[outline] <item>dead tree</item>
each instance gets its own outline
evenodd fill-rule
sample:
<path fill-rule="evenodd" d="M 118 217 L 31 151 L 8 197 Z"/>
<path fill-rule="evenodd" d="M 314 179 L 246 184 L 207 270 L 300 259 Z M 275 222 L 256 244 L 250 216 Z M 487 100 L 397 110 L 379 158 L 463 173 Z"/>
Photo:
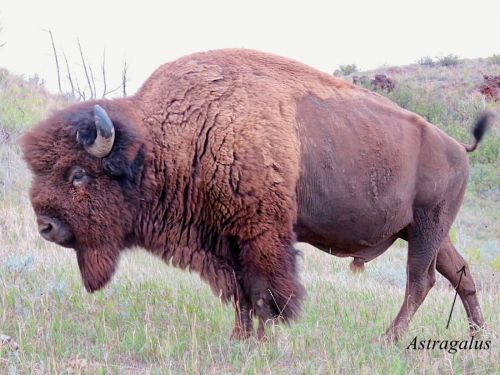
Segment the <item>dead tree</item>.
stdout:
<path fill-rule="evenodd" d="M 0 48 L 4 46 L 6 43 L 7 42 L 2 42 L 4 43 L 0 43 Z M 0 26 L 0 33 L 3 29 L 2 26 L 1 28 Z"/>
<path fill-rule="evenodd" d="M 127 81 L 127 72 L 128 68 L 126 60 L 124 60 L 124 62 L 122 72 L 122 91 L 123 97 L 126 97 L 127 95 L 126 89 Z"/>
<path fill-rule="evenodd" d="M 69 83 L 70 83 L 71 91 L 73 97 L 76 98 L 75 92 L 75 88 L 72 77 L 67 58 L 65 53 L 63 51 L 63 56 L 65 60 L 66 66 L 67 75 L 66 78 L 67 78 Z"/>
<path fill-rule="evenodd" d="M 95 81 L 93 71 L 91 65 L 88 65 L 89 70 L 90 74 L 91 81 L 93 90 L 92 91 L 94 95 L 93 98 L 97 98 L 97 94 Z"/>
<path fill-rule="evenodd" d="M 103 91 L 102 98 L 105 98 L 107 90 L 106 74 L 105 65 L 106 50 L 104 48 L 103 53 L 102 62 L 101 66 L 103 79 Z"/>
<path fill-rule="evenodd" d="M 90 99 L 91 99 L 95 98 L 95 94 L 92 87 L 91 81 L 88 70 L 84 55 L 82 49 L 79 39 L 77 39 L 77 42 L 81 58 L 84 72 L 85 74 L 89 89 L 90 93 Z"/>
<path fill-rule="evenodd" d="M 57 74 L 59 93 L 62 93 L 61 80 L 59 64 L 57 51 L 56 49 L 54 40 L 53 35 L 51 29 L 49 29 L 44 31 L 48 32 L 50 37 L 53 51 L 57 73 Z"/>
<path fill-rule="evenodd" d="M 124 61 L 120 79 L 120 84 L 110 89 L 106 69 L 106 50 L 103 48 L 102 60 L 100 63 L 100 68 L 101 74 L 93 74 L 99 71 L 94 69 L 87 59 L 79 39 L 77 37 L 77 45 L 83 73 L 85 85 L 78 78 L 78 74 L 74 74 L 71 69 L 68 59 L 64 51 L 62 51 L 66 70 L 65 78 L 70 87 L 72 97 L 80 102 L 89 99 L 96 99 L 101 92 L 101 98 L 105 98 L 109 95 L 113 94 L 120 90 L 125 97 L 127 95 L 128 71 L 128 66 L 126 60 Z M 49 33 L 58 75 L 59 91 L 62 94 L 62 81 L 60 75 L 60 70 L 57 50 L 54 41 L 53 35 L 51 30 L 45 30 Z M 99 79 L 102 74 L 102 81 Z"/>

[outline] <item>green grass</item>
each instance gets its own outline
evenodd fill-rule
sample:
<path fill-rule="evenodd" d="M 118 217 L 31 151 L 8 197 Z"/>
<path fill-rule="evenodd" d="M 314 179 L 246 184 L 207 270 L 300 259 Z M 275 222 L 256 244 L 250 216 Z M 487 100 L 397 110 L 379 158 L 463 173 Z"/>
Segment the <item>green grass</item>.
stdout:
<path fill-rule="evenodd" d="M 453 227 L 452 236 L 455 245 L 470 262 L 489 329 L 482 339 L 492 339 L 492 349 L 480 351 L 460 351 L 454 355 L 442 350 L 406 350 L 412 339 L 467 339 L 467 322 L 461 302 L 457 301 L 450 328 L 445 327 L 455 292 L 441 276 L 412 322 L 408 332 L 398 344 L 382 345 L 377 340 L 395 316 L 403 300 L 406 256 L 405 243 L 400 241 L 383 255 L 367 265 L 364 274 L 354 275 L 348 271 L 349 259 L 334 258 L 302 243 L 301 277 L 308 291 L 301 318 L 292 325 L 274 327 L 270 342 L 259 343 L 252 339 L 245 342 L 233 342 L 228 339 L 234 320 L 232 307 L 223 305 L 195 275 L 173 269 L 138 249 L 123 255 L 117 274 L 104 290 L 91 295 L 84 291 L 73 251 L 57 247 L 42 240 L 37 232 L 34 215 L 28 200 L 29 173 L 21 159 L 16 139 L 20 132 L 55 108 L 65 105 L 65 99 L 52 97 L 37 83 L 29 83 L 0 70 L 0 129 L 11 136 L 0 146 L 0 334 L 10 336 L 20 347 L 14 351 L 7 345 L 0 346 L 0 374 L 58 374 L 63 373 L 116 374 L 199 374 L 310 374 L 314 373 L 351 374 L 500 374 L 498 340 L 500 329 L 500 260 L 499 140 L 496 127 L 487 137 L 479 150 L 471 156 L 471 180 L 462 209 Z M 398 87 L 391 98 L 404 106 L 430 118 L 452 135 L 464 141 L 469 141 L 468 128 L 476 111 L 486 105 L 496 112 L 498 108 L 470 94 L 477 80 L 477 70 L 498 63 L 489 60 L 477 62 L 463 61 L 455 67 L 417 67 L 413 73 L 400 70 Z"/>
<path fill-rule="evenodd" d="M 169 267 L 140 251 L 127 254 L 121 262 L 120 270 L 111 284 L 103 291 L 90 295 L 83 291 L 73 252 L 40 242 L 36 247 L 23 248 L 16 240 L 16 259 L 34 257 L 32 264 L 26 268 L 10 269 L 3 264 L 0 269 L 1 310 L 0 325 L 3 334 L 11 335 L 21 347 L 16 354 L 2 349 L 0 357 L 0 374 L 12 367 L 28 374 L 36 368 L 48 373 L 62 373 L 76 358 L 85 359 L 85 370 L 91 373 L 254 373 L 423 373 L 469 373 L 482 368 L 485 373 L 492 373 L 500 359 L 498 348 L 487 351 L 465 351 L 453 355 L 443 351 L 414 351 L 405 349 L 414 336 L 437 339 L 467 339 L 466 319 L 461 305 L 457 305 L 449 331 L 445 326 L 454 293 L 441 277 L 412 322 L 410 329 L 399 344 L 383 345 L 375 341 L 394 317 L 403 299 L 405 251 L 396 247 L 368 266 L 364 274 L 356 277 L 348 272 L 348 262 L 322 253 L 310 247 L 302 247 L 305 253 L 302 274 L 308 293 L 302 318 L 290 327 L 277 327 L 269 343 L 259 343 L 252 340 L 241 343 L 228 340 L 233 321 L 232 309 L 223 305 L 196 276 Z M 499 277 L 474 266 L 485 316 L 493 332 L 500 331 L 500 296 L 497 291 Z"/>
<path fill-rule="evenodd" d="M 55 96 L 48 93 L 44 88 L 42 84 L 37 77 L 26 80 L 22 77 L 10 74 L 7 70 L 0 68 L 0 129 L 9 133 L 16 133 L 41 120 L 51 111 L 67 105 L 68 99 L 63 96 Z"/>

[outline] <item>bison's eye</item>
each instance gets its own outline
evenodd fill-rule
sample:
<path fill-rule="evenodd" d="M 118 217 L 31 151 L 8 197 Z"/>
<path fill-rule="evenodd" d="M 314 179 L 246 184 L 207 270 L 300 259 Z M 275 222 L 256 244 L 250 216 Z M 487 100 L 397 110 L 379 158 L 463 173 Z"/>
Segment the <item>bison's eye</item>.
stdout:
<path fill-rule="evenodd" d="M 69 177 L 70 182 L 76 187 L 82 186 L 88 182 L 89 178 L 84 169 L 80 167 L 73 167 L 70 172 Z"/>

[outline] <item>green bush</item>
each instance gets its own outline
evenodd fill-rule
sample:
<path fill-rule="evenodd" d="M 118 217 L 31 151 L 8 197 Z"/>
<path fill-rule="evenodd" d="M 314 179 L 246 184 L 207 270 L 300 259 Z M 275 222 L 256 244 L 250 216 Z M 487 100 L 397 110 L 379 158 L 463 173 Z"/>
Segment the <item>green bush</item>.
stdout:
<path fill-rule="evenodd" d="M 425 56 L 417 60 L 417 64 L 424 66 L 431 67 L 433 67 L 435 64 L 434 60 L 430 57 L 429 56 Z"/>
<path fill-rule="evenodd" d="M 354 64 L 348 64 L 346 65 L 341 65 L 340 64 L 339 69 L 335 70 L 333 74 L 335 76 L 347 76 L 354 73 L 358 71 L 358 69 L 356 65 Z"/>
<path fill-rule="evenodd" d="M 423 117 L 428 121 L 436 125 L 444 126 L 449 121 L 448 108 L 442 104 L 444 98 L 441 98 L 439 93 L 421 88 L 405 83 L 401 83 L 396 86 L 395 90 L 385 95 L 402 107 L 418 114 Z"/>
<path fill-rule="evenodd" d="M 68 101 L 65 97 L 49 95 L 43 86 L 43 82 L 36 76 L 26 80 L 22 77 L 9 74 L 7 70 L 0 69 L 0 128 L 3 132 L 12 133 L 17 133 L 39 121 L 53 108 L 58 108 L 67 105 Z"/>
<path fill-rule="evenodd" d="M 500 54 L 495 54 L 491 56 L 488 59 L 488 61 L 494 64 L 499 65 L 500 65 Z"/>
<path fill-rule="evenodd" d="M 438 57 L 436 57 L 438 65 L 447 67 L 452 66 L 458 65 L 460 63 L 460 59 L 457 55 L 451 54 L 447 54 L 449 55 Z"/>
<path fill-rule="evenodd" d="M 481 195 L 490 195 L 494 196 L 500 193 L 500 173 L 498 172 L 500 168 L 500 163 L 496 162 L 498 163 L 492 164 L 487 164 L 477 163 L 471 164 L 471 167 L 468 186 L 470 190 Z"/>

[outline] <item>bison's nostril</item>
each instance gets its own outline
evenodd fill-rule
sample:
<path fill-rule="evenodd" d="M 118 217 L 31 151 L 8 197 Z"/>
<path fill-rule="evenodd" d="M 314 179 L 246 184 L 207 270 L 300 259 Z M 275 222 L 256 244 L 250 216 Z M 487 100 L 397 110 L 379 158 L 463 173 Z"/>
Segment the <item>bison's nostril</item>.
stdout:
<path fill-rule="evenodd" d="M 43 235 L 47 235 L 52 231 L 53 227 L 50 223 L 42 225 L 39 228 L 39 232 Z"/>

